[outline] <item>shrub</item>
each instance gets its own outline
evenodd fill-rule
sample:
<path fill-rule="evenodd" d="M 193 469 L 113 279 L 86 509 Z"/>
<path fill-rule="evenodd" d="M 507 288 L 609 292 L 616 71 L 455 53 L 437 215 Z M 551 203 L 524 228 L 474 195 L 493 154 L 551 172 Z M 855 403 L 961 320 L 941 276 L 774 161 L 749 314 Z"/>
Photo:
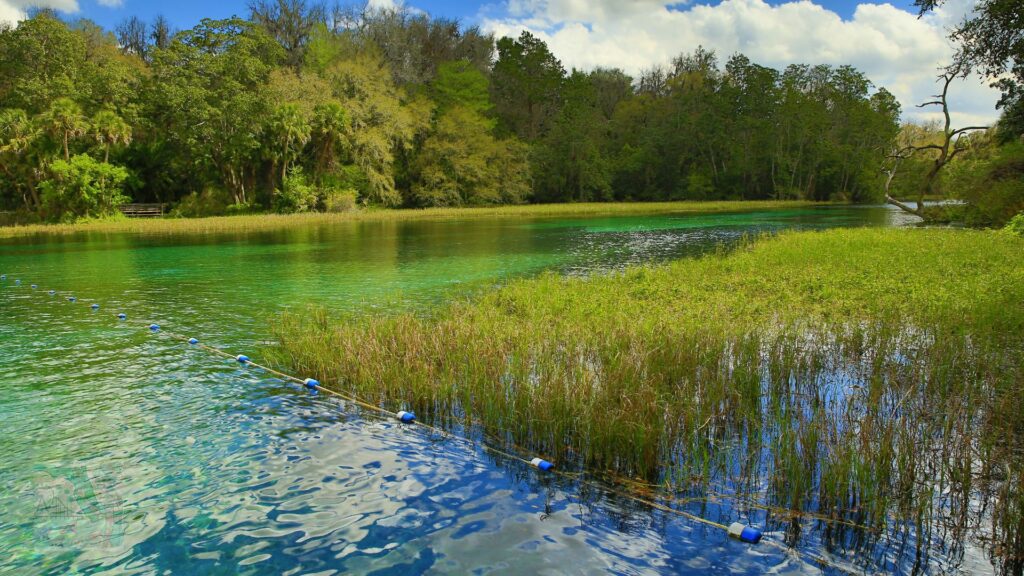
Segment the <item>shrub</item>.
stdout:
<path fill-rule="evenodd" d="M 334 213 L 347 212 L 353 211 L 356 207 L 356 203 L 358 194 L 355 190 L 347 189 L 349 190 L 330 190 L 324 193 L 323 202 L 325 211 Z"/>
<path fill-rule="evenodd" d="M 39 184 L 44 212 L 50 220 L 73 221 L 83 218 L 98 218 L 115 214 L 119 205 L 129 200 L 123 193 L 123 186 L 129 175 L 128 169 L 98 161 L 87 155 L 75 155 L 68 161 L 57 159 L 49 165 L 50 178 Z"/>
<path fill-rule="evenodd" d="M 1007 224 L 1004 229 L 1008 232 L 1024 237 L 1024 212 L 1021 212 L 1011 219 Z"/>
<path fill-rule="evenodd" d="M 1014 216 L 1024 211 L 1024 143 L 1017 142 L 998 147 L 991 158 L 985 158 L 966 164 L 956 171 L 952 180 L 956 190 L 966 202 L 964 217 L 966 225 L 1002 227 Z"/>
<path fill-rule="evenodd" d="M 293 213 L 310 211 L 316 206 L 317 198 L 316 188 L 308 183 L 301 167 L 296 166 L 290 169 L 285 177 L 281 187 L 276 193 L 273 202 L 273 210 L 280 213 Z"/>
<path fill-rule="evenodd" d="M 219 189 L 208 188 L 200 193 L 193 192 L 182 198 L 172 212 L 173 216 L 184 217 L 200 217 L 225 215 L 230 203 L 230 198 L 227 192 Z"/>
<path fill-rule="evenodd" d="M 225 210 L 226 215 L 232 216 L 239 215 L 253 214 L 259 211 L 252 203 L 247 202 L 245 203 L 234 203 L 227 206 Z"/>

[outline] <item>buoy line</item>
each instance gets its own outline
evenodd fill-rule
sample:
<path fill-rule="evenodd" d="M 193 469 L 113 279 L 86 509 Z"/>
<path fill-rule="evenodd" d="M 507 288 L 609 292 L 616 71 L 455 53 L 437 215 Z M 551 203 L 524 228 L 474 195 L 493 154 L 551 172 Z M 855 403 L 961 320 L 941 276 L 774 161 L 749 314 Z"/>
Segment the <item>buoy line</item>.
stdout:
<path fill-rule="evenodd" d="M 855 575 L 860 573 L 821 556 L 807 551 L 801 552 L 782 543 L 763 539 L 763 533 L 760 529 L 737 522 L 727 525 L 595 481 L 582 479 L 579 475 L 557 469 L 554 463 L 539 457 L 527 459 L 484 443 L 453 434 L 441 428 L 417 420 L 414 413 L 404 410 L 395 412 L 362 400 L 352 395 L 323 386 L 318 380 L 311 378 L 300 378 L 255 362 L 245 354 L 233 354 L 221 348 L 203 343 L 197 339 L 166 330 L 158 324 L 130 320 L 125 312 L 119 312 L 116 316 L 120 321 L 148 327 L 151 332 L 178 340 L 215 355 L 235 360 L 243 366 L 250 366 L 271 374 L 285 381 L 300 384 L 309 389 L 331 395 L 366 409 L 395 419 L 404 424 L 419 426 L 445 437 L 466 443 L 507 459 L 520 462 L 546 473 L 555 475 L 611 493 L 658 510 L 675 514 L 701 524 L 723 530 L 731 537 L 750 544 L 764 543 L 782 551 L 786 554 L 809 559 L 822 566 L 834 568 L 847 574 Z M 70 293 L 50 289 L 47 293 L 51 296 Z M 98 312 L 101 304 L 94 302 L 89 307 L 94 312 Z M 69 295 L 66 300 L 72 304 L 78 301 L 77 296 Z M 0 282 L 7 282 L 7 274 L 0 274 Z M 15 279 L 14 287 L 22 287 L 21 279 Z M 38 284 L 31 284 L 32 291 L 38 289 Z M 567 498 L 573 498 L 563 491 Z"/>

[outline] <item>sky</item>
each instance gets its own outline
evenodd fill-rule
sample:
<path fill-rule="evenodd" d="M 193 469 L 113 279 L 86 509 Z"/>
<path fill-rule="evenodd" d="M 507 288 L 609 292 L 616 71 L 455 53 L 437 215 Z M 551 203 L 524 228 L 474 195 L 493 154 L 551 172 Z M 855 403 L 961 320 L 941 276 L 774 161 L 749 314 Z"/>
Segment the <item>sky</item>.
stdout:
<path fill-rule="evenodd" d="M 438 17 L 455 18 L 503 36 L 517 36 L 526 29 L 543 39 L 567 69 L 590 70 L 596 66 L 617 67 L 633 75 L 656 64 L 668 64 L 673 57 L 701 46 L 715 50 L 722 62 L 738 51 L 757 63 L 781 69 L 792 63 L 854 65 L 875 83 L 891 91 L 902 104 L 905 119 L 919 121 L 939 117 L 937 109 L 922 110 L 915 107 L 936 92 L 937 68 L 950 60 L 954 50 L 946 31 L 968 15 L 977 0 L 947 0 L 941 9 L 919 18 L 910 0 L 864 2 L 833 0 L 691 0 L 671 2 L 663 0 L 406 0 L 406 5 Z M 132 14 L 148 20 L 159 14 L 165 15 L 176 29 L 189 28 L 205 17 L 216 18 L 247 14 L 246 0 L 187 0 L 165 1 L 123 0 L 0 0 L 0 20 L 17 21 L 32 6 L 54 7 L 69 18 L 86 17 L 110 29 Z M 956 125 L 992 123 L 999 115 L 994 106 L 1000 95 L 983 79 L 972 77 L 951 87 L 950 104 Z M 397 0 L 370 0 L 374 5 L 393 6 Z"/>

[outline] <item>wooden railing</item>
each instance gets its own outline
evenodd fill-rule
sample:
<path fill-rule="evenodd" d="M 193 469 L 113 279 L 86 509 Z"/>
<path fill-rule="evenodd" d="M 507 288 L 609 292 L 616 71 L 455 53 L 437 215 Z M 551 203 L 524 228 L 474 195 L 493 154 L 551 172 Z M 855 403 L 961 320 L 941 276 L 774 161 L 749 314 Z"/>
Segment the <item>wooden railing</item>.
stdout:
<path fill-rule="evenodd" d="M 166 204 L 160 203 L 134 203 L 130 204 L 119 205 L 119 209 L 125 216 L 132 217 L 158 217 L 163 215 Z"/>

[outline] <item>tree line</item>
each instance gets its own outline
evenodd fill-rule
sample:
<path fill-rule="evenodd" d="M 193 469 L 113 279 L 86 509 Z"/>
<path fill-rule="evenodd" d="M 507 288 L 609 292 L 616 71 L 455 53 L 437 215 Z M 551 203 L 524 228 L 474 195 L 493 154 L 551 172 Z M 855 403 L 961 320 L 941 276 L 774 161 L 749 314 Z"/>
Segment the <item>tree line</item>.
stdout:
<path fill-rule="evenodd" d="M 759 65 L 739 53 L 721 63 L 715 53 L 701 48 L 632 77 L 617 69 L 567 70 L 542 40 L 526 32 L 517 38 L 497 39 L 479 29 L 401 9 L 327 8 L 300 0 L 254 1 L 246 19 L 206 20 L 188 30 L 173 32 L 164 18 L 148 24 L 132 17 L 110 32 L 85 19 L 67 23 L 48 10 L 0 30 L 0 210 L 16 211 L 27 219 L 66 220 L 107 215 L 125 201 L 174 203 L 184 216 L 274 209 L 281 212 L 348 209 L 358 203 L 395 207 L 458 206 L 544 202 L 711 199 L 789 199 L 877 201 L 884 195 L 882 165 L 888 145 L 899 131 L 900 108 L 894 97 L 851 66 L 793 65 L 781 71 Z"/>

